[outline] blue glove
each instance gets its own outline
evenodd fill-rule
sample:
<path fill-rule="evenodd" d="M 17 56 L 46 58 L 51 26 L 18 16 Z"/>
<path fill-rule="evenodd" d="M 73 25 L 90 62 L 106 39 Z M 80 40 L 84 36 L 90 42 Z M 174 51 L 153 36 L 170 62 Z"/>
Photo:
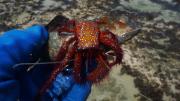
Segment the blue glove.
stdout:
<path fill-rule="evenodd" d="M 48 33 L 44 27 L 43 26 L 39 26 L 37 25 L 24 30 L 12 30 L 5 33 L 1 36 L 0 37 L 0 101 L 15 101 L 18 99 L 21 101 L 33 101 L 35 96 L 36 96 L 38 91 L 43 84 L 47 79 L 52 70 L 51 66 L 45 65 L 47 66 L 40 66 L 34 67 L 31 71 L 27 71 L 27 67 L 25 66 L 21 66 L 14 68 L 12 68 L 15 64 L 29 62 L 33 62 L 37 60 L 38 58 L 38 54 L 42 53 L 42 49 L 43 49 L 48 40 Z M 66 76 L 60 73 L 56 78 L 52 85 L 45 95 L 43 96 L 43 100 L 46 101 L 53 101 L 51 100 L 58 101 L 56 100 L 63 101 L 85 101 L 90 92 L 91 88 L 91 84 L 87 82 L 88 83 L 81 84 L 77 84 L 72 77 L 72 75 L 66 75 Z"/>
<path fill-rule="evenodd" d="M 87 82 L 83 84 L 76 84 L 72 76 L 73 75 L 68 76 L 64 76 L 60 73 L 56 78 L 51 87 L 48 91 L 48 93 L 51 97 L 53 100 L 51 101 L 59 101 L 59 99 L 61 99 L 60 101 L 85 101 L 87 98 L 90 92 L 91 88 L 91 83 Z"/>

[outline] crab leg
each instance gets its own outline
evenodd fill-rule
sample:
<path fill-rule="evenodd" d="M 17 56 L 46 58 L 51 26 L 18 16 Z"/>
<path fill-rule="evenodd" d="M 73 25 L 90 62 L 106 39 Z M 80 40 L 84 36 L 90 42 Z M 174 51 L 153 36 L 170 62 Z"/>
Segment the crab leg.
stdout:
<path fill-rule="evenodd" d="M 105 78 L 106 74 L 107 76 L 110 70 L 110 68 L 108 64 L 104 59 L 102 55 L 103 54 L 101 54 L 97 56 L 96 60 L 98 61 L 98 65 L 95 70 L 91 72 L 91 73 L 87 75 L 87 80 L 91 81 L 92 82 L 98 82 L 102 79 Z"/>
<path fill-rule="evenodd" d="M 74 61 L 74 70 L 73 74 L 74 72 L 74 77 L 76 81 L 80 83 L 82 81 L 81 74 L 82 60 L 82 53 L 78 52 L 79 53 L 76 53 Z"/>
<path fill-rule="evenodd" d="M 51 75 L 47 81 L 45 83 L 41 89 L 40 89 L 38 97 L 39 96 L 41 96 L 45 91 L 46 93 L 46 91 L 50 86 L 52 82 L 53 82 L 57 75 L 57 74 L 61 72 L 68 63 L 68 61 L 72 59 L 75 51 L 75 47 L 73 45 L 75 44 L 71 44 L 69 47 L 68 51 L 66 55 L 62 61 L 61 64 L 55 66 L 54 70 L 52 71 Z"/>
<path fill-rule="evenodd" d="M 100 37 L 98 38 L 100 38 L 100 42 L 104 45 L 111 48 L 115 53 L 116 59 L 113 63 L 108 63 L 110 67 L 111 67 L 116 64 L 119 63 L 121 63 L 123 55 L 123 52 L 119 44 L 118 45 L 118 40 L 116 36 L 112 33 L 110 31 L 106 30 L 107 31 L 104 31 L 100 33 Z"/>
<path fill-rule="evenodd" d="M 64 60 L 64 58 L 66 54 L 64 54 L 68 51 L 68 47 L 75 39 L 74 35 L 73 37 L 71 37 L 63 43 L 59 50 L 59 51 L 56 57 L 56 61 L 61 61 L 63 58 Z"/>

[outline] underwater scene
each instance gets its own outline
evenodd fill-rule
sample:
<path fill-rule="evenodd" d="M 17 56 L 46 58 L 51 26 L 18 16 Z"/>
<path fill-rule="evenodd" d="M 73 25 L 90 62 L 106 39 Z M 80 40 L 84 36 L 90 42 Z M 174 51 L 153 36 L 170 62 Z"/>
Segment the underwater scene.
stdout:
<path fill-rule="evenodd" d="M 103 48 L 102 51 L 91 50 L 90 54 L 96 58 L 100 65 L 99 68 L 106 68 L 105 60 L 104 51 L 106 51 L 106 46 L 102 47 L 96 46 L 103 43 L 113 49 L 116 57 L 115 65 L 112 65 L 112 69 L 110 65 L 106 67 L 111 69 L 111 70 L 104 70 L 94 73 L 87 79 L 93 82 L 90 94 L 85 101 L 180 101 L 180 0 L 0 0 L 0 33 L 2 33 L 14 29 L 24 29 L 36 24 L 44 25 L 46 26 L 55 16 L 60 15 L 73 20 L 67 23 L 68 29 L 70 24 L 79 21 L 76 27 L 70 34 L 75 31 L 78 32 L 78 40 L 68 46 L 75 46 L 78 41 L 79 43 L 77 46 L 79 50 L 89 47 Z M 59 37 L 57 33 L 52 31 L 49 35 L 48 45 L 48 51 L 50 59 L 53 60 L 57 55 L 60 47 L 63 46 L 62 42 L 66 36 Z M 138 30 L 132 37 L 122 42 L 118 42 L 121 44 L 121 49 L 117 46 L 112 46 L 117 44 L 119 39 L 114 38 L 114 35 L 121 37 L 125 33 L 129 33 Z M 98 36 L 91 33 L 98 33 L 99 29 L 96 27 L 97 23 L 104 27 L 101 29 L 107 29 L 115 34 L 109 34 L 108 32 Z M 86 56 L 89 53 L 81 51 L 76 54 L 81 56 L 82 54 Z M 67 31 L 65 27 L 58 29 L 58 31 Z M 81 58 L 79 59 L 83 61 L 78 61 L 76 62 L 86 62 L 85 58 Z M 80 78 L 76 75 L 75 79 L 79 82 L 81 82 Z M 80 69 L 75 68 L 75 73 L 79 73 Z M 93 21 L 96 23 L 86 22 L 82 21 Z M 89 76 L 83 72 L 81 75 Z M 71 61 L 68 57 L 69 60 L 63 63 Z M 61 67 L 65 68 L 66 64 Z M 51 24 L 48 27 L 50 30 Z M 93 78 L 98 78 L 99 75 L 99 80 Z M 87 34 L 83 36 L 84 32 Z M 106 37 L 107 33 L 110 35 Z M 95 28 L 92 31 L 91 28 Z M 109 62 L 112 62 L 111 58 Z M 58 101 L 57 99 L 52 101 Z M 85 31 L 83 25 L 86 29 Z M 93 69 L 88 71 L 93 71 Z M 108 45 L 110 41 L 110 45 Z M 122 48 L 122 52 L 120 52 Z"/>

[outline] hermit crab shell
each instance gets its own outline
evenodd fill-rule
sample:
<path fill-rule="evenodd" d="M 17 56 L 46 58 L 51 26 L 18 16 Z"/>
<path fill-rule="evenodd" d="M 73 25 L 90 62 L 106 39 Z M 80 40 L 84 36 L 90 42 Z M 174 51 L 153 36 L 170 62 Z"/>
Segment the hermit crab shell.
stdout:
<path fill-rule="evenodd" d="M 52 60 L 56 60 L 55 59 L 58 53 L 60 48 L 62 45 L 62 43 L 71 37 L 73 36 L 71 35 L 58 35 L 61 34 L 56 31 L 52 31 L 54 32 L 49 32 L 49 39 L 48 43 L 49 51 L 49 55 Z M 72 34 L 71 32 L 70 34 Z"/>

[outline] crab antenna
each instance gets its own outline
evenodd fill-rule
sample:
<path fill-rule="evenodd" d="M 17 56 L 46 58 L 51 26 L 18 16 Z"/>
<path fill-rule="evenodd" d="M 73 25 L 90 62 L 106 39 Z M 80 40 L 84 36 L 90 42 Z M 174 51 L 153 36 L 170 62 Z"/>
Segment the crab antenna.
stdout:
<path fill-rule="evenodd" d="M 28 63 L 20 63 L 16 64 L 11 68 L 14 69 L 15 69 L 20 66 L 32 66 L 30 67 L 37 65 L 41 65 L 54 64 L 60 64 L 62 62 L 58 61 L 54 61 L 56 62 L 42 62 Z"/>
<path fill-rule="evenodd" d="M 138 34 L 141 30 L 139 27 L 138 29 L 136 29 L 130 32 L 124 33 L 123 35 L 117 36 L 119 44 L 122 44 L 131 39 Z"/>

